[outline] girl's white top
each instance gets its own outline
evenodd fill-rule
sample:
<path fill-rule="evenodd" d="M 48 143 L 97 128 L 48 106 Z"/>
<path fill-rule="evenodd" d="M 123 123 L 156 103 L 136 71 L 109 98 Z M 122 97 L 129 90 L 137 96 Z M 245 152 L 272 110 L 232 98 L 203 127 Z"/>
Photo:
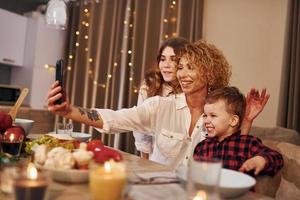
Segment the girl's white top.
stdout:
<path fill-rule="evenodd" d="M 137 150 L 142 152 L 150 154 L 150 158 L 153 151 L 153 136 L 152 136 L 142 133 L 134 131 L 133 133 L 135 141 L 135 145 Z M 144 82 L 140 88 L 137 105 L 141 105 L 148 97 L 147 93 L 148 89 L 147 85 Z M 171 86 L 169 84 L 163 83 L 162 86 L 162 92 L 161 96 L 165 97 L 169 96 L 173 94 L 173 90 Z"/>
<path fill-rule="evenodd" d="M 190 157 L 192 156 L 194 149 L 197 143 L 205 139 L 205 132 L 203 129 L 203 120 L 200 116 L 193 130 L 191 137 L 189 136 L 188 132 L 191 121 L 191 115 L 184 94 L 177 94 L 170 97 L 163 97 L 157 96 L 149 98 L 142 104 L 128 109 L 123 109 L 116 111 L 108 109 L 96 109 L 102 118 L 103 122 L 103 129 L 96 129 L 103 133 L 112 133 L 110 134 L 132 131 L 137 131 L 154 136 L 154 141 L 153 152 L 150 158 L 152 160 L 176 168 L 181 165 L 186 166 Z"/>

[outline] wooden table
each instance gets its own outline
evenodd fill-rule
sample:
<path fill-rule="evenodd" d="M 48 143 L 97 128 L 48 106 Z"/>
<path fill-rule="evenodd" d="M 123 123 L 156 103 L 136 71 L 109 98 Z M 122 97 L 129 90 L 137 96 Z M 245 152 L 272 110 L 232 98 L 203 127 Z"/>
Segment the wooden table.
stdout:
<path fill-rule="evenodd" d="M 131 185 L 127 187 L 128 192 L 128 196 L 123 200 L 184 200 L 185 196 L 184 189 L 178 184 L 166 184 L 162 185 Z M 49 188 L 46 200 L 91 200 L 89 192 L 88 184 L 66 184 L 55 182 L 51 182 Z M 129 174 L 129 178 L 133 173 L 150 172 L 166 172 L 171 171 L 169 167 L 141 158 L 134 155 L 122 152 Z M 248 193 L 236 199 L 237 200 L 270 200 L 273 199 L 256 193 L 248 192 Z M 14 198 L 0 193 L 0 200 L 11 200 Z"/>

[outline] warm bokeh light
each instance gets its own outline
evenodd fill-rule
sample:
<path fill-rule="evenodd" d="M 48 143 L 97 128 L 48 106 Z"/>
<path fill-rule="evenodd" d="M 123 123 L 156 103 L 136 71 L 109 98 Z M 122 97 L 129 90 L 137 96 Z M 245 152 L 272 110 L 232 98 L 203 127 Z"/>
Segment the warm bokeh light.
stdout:
<path fill-rule="evenodd" d="M 107 172 L 111 172 L 112 171 L 110 162 L 105 162 L 104 165 L 104 171 Z"/>
<path fill-rule="evenodd" d="M 26 175 L 28 179 L 32 179 L 33 180 L 37 179 L 38 175 L 37 169 L 36 168 L 34 164 L 33 163 L 29 163 L 26 170 Z"/>

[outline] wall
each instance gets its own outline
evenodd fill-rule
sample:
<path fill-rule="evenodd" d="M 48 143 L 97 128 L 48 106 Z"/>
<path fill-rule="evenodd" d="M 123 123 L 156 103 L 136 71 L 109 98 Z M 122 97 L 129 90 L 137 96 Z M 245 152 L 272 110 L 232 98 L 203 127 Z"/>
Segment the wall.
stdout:
<path fill-rule="evenodd" d="M 11 84 L 20 85 L 24 87 L 28 87 L 30 91 L 27 97 L 24 102 L 25 105 L 30 105 L 34 109 L 45 109 L 48 90 L 55 79 L 55 75 L 54 71 L 49 71 L 44 68 L 44 64 L 54 65 L 58 59 L 63 57 L 64 53 L 65 37 L 65 31 L 60 30 L 51 28 L 46 25 L 45 21 L 44 16 L 37 12 L 27 13 L 28 21 L 27 28 L 25 49 L 24 60 L 24 66 L 21 68 L 13 67 L 11 75 Z"/>
<path fill-rule="evenodd" d="M 32 82 L 32 90 L 33 92 L 31 96 L 30 103 L 31 107 L 38 109 L 45 108 L 48 91 L 55 80 L 55 71 L 50 71 L 45 69 L 44 66 L 46 64 L 55 65 L 57 60 L 64 57 L 65 37 L 65 31 L 46 26 L 44 16 L 40 15 L 33 18 L 37 20 L 38 27 L 37 25 L 37 37 L 33 39 L 36 39 L 35 54 Z"/>
<path fill-rule="evenodd" d="M 212 43 L 222 50 L 232 66 L 233 76 L 232 74 L 231 84 L 240 88 L 242 92 L 246 93 L 251 87 L 261 88 L 266 87 L 271 96 L 262 114 L 255 120 L 255 125 L 259 126 L 270 127 L 276 126 L 276 121 L 278 113 L 279 95 L 279 91 L 281 79 L 281 70 L 283 57 L 284 37 L 287 12 L 287 8 L 288 0 L 206 0 L 204 4 L 204 17 L 203 38 Z"/>

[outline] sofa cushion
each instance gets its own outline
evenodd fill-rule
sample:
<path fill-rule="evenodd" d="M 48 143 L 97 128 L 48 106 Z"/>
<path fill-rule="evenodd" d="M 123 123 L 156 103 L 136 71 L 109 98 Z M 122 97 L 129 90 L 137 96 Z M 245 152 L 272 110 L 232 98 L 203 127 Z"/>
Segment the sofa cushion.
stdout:
<path fill-rule="evenodd" d="M 250 134 L 258 137 L 262 139 L 263 140 L 273 140 L 283 142 L 291 143 L 296 145 L 300 145 L 300 136 L 298 132 L 294 130 L 281 127 L 268 128 L 258 127 L 252 127 L 250 133 Z"/>
<path fill-rule="evenodd" d="M 267 146 L 281 153 L 283 157 L 284 161 L 284 165 L 280 172 L 276 175 L 274 177 L 262 176 L 257 177 L 257 183 L 255 187 L 255 191 L 272 197 L 279 200 L 284 199 L 300 199 L 300 147 L 296 145 L 288 143 L 275 141 L 265 140 L 264 143 Z"/>

